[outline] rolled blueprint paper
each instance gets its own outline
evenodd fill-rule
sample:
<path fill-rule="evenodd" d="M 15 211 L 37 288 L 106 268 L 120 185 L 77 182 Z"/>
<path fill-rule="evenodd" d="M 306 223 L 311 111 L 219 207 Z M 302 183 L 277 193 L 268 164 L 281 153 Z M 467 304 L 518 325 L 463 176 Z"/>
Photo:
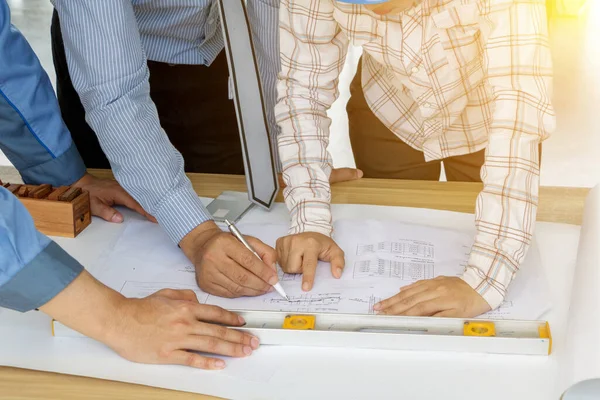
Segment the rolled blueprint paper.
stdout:
<path fill-rule="evenodd" d="M 592 379 L 590 380 L 583 381 L 576 384 L 567 390 L 562 397 L 561 400 L 596 400 L 600 398 L 600 379 Z"/>
<path fill-rule="evenodd" d="M 563 391 L 581 381 L 600 377 L 600 314 L 600 261 L 600 186 L 596 186 L 587 197 L 584 211 L 576 265 L 573 281 L 567 331 L 565 363 L 560 366 L 562 372 L 561 377 L 564 381 L 562 389 Z"/>

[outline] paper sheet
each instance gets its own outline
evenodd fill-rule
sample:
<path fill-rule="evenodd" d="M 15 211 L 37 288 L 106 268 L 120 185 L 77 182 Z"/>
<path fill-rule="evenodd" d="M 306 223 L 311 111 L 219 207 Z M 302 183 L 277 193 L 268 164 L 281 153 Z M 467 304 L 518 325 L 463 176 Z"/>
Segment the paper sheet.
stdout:
<path fill-rule="evenodd" d="M 335 225 L 335 239 L 345 253 L 346 266 L 341 279 L 334 279 L 327 263 L 319 263 L 313 289 L 308 293 L 301 290 L 301 276 L 280 273 L 281 282 L 291 301 L 284 300 L 275 292 L 254 298 L 226 299 L 207 294 L 196 286 L 194 269 L 178 247 L 172 244 L 158 225 L 140 221 L 131 221 L 115 245 L 91 271 L 99 280 L 128 297 L 143 297 L 164 288 L 190 289 L 195 291 L 201 303 L 218 305 L 225 308 L 301 312 L 373 313 L 373 305 L 381 300 L 397 294 L 399 288 L 422 279 L 429 279 L 439 276 L 458 276 L 463 272 L 472 241 L 471 235 L 458 231 L 407 224 L 367 220 L 340 220 Z M 537 319 L 550 308 L 549 298 L 535 245 L 513 284 L 505 301 L 498 309 L 480 318 Z M 285 236 L 288 226 L 283 224 L 241 224 L 237 226 L 243 234 L 255 236 L 273 247 L 278 237 Z"/>
<path fill-rule="evenodd" d="M 559 382 L 564 361 L 565 332 L 572 274 L 575 264 L 579 227 L 541 222 L 537 224 L 536 234 L 541 254 L 543 276 L 547 277 L 552 296 L 552 309 L 542 318 L 549 320 L 553 328 L 554 352 L 548 357 L 511 356 L 433 352 L 403 352 L 341 348 L 317 348 L 286 346 L 263 346 L 249 358 L 230 360 L 226 371 L 203 371 L 175 366 L 137 364 L 126 361 L 104 346 L 92 340 L 80 340 L 51 336 L 49 320 L 41 313 L 18 313 L 4 310 L 0 315 L 0 364 L 24 368 L 87 376 L 216 396 L 222 398 L 249 399 L 306 398 L 306 382 L 310 382 L 312 399 L 344 398 L 409 399 L 461 399 L 466 387 L 476 393 L 486 393 L 487 400 L 523 399 L 543 400 L 560 398 L 552 382 Z M 123 255 L 133 259 L 131 251 L 138 252 L 143 260 L 166 258 L 158 246 L 168 244 L 172 252 L 180 252 L 155 225 L 144 225 L 136 231 L 138 239 L 122 234 L 129 222 L 142 218 L 123 208 L 126 223 L 112 224 L 97 220 L 76 239 L 55 238 L 61 245 L 87 267 L 97 265 L 97 256 L 112 248 L 106 255 L 113 255 L 115 243 Z M 388 221 L 409 222 L 459 230 L 472 237 L 474 233 L 474 215 L 434 210 L 377 206 L 335 204 L 333 213 L 340 218 L 370 218 Z M 255 207 L 242 221 L 259 223 L 288 221 L 287 208 L 278 202 L 269 213 Z M 533 245 L 511 289 L 511 293 L 527 270 L 539 270 Z M 133 250 L 120 246 L 129 237 Z M 117 259 L 115 267 L 128 268 L 127 264 Z M 586 347 L 586 341 L 578 342 L 576 333 L 573 338 L 582 349 Z M 423 386 L 423 376 L 436 384 Z M 498 376 L 510 384 L 498 385 Z M 596 318 L 597 313 L 591 312 L 586 318 Z M 533 295 L 528 299 L 536 299 L 544 296 Z M 99 264 L 100 270 L 108 267 L 104 264 Z M 144 245 L 141 239 L 152 241 Z M 190 285 L 196 286 L 190 276 Z M 531 313 L 524 318 L 531 319 Z M 251 377 L 245 371 L 252 371 Z"/>

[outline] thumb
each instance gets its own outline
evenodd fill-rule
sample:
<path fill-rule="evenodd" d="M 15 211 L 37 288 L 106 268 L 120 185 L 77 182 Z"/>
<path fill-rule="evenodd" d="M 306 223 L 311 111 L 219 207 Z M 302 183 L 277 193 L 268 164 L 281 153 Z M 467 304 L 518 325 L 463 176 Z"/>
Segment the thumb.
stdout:
<path fill-rule="evenodd" d="M 146 212 L 138 202 L 129 194 L 123 189 L 119 185 L 118 189 L 114 192 L 112 200 L 115 204 L 124 206 L 132 210 L 145 217 L 152 222 L 156 224 L 157 220 L 153 216 Z"/>
<path fill-rule="evenodd" d="M 271 267 L 276 270 L 278 269 L 275 266 L 277 262 L 277 254 L 276 250 L 254 237 L 246 236 L 247 241 L 248 241 L 266 265 Z"/>
<path fill-rule="evenodd" d="M 194 302 L 198 303 L 197 295 L 196 294 L 193 290 L 185 289 L 183 290 L 173 290 L 168 292 L 165 296 L 170 298 L 174 300 L 182 300 Z"/>
<path fill-rule="evenodd" d="M 330 175 L 330 183 L 335 183 L 348 181 L 357 180 L 363 177 L 364 173 L 360 169 L 348 168 L 339 168 L 337 169 L 333 169 Z"/>
<path fill-rule="evenodd" d="M 330 264 L 331 262 L 331 270 L 334 277 L 338 279 L 342 276 L 345 265 L 345 259 L 343 253 L 337 253 L 333 255 L 332 254 Z"/>
<path fill-rule="evenodd" d="M 91 207 L 91 211 L 92 215 L 97 216 L 109 222 L 115 223 L 119 223 L 123 222 L 123 218 L 122 214 L 115 209 L 111 207 L 100 201 L 92 201 Z"/>
<path fill-rule="evenodd" d="M 337 279 L 341 278 L 344 270 L 345 264 L 345 255 L 342 249 L 334 243 L 334 245 L 327 249 L 325 253 L 320 256 L 322 260 L 330 263 L 332 275 Z"/>
<path fill-rule="evenodd" d="M 181 289 L 163 289 L 153 293 L 152 297 L 153 296 L 158 296 L 167 298 L 173 300 L 188 301 L 198 303 L 198 300 L 196 294 L 193 290 L 187 289 L 179 290 Z"/>

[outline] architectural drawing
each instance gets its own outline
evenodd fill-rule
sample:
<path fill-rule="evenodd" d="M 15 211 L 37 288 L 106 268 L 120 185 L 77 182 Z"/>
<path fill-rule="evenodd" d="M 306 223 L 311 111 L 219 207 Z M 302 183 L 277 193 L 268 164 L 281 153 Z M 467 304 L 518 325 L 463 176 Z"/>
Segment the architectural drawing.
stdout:
<path fill-rule="evenodd" d="M 512 318 L 512 315 L 514 311 L 515 306 L 513 302 L 509 300 L 505 300 L 495 309 L 486 313 L 487 318 L 494 319 L 508 319 Z"/>
<path fill-rule="evenodd" d="M 360 260 L 355 262 L 353 274 L 353 279 L 374 278 L 395 278 L 406 281 L 415 281 L 434 278 L 435 275 L 433 262 L 423 262 L 420 260 L 394 261 L 377 258 L 376 259 Z"/>
<path fill-rule="evenodd" d="M 375 311 L 373 309 L 374 305 L 383 300 L 381 297 L 373 296 L 375 295 L 371 295 L 367 297 L 352 297 L 347 300 L 350 302 L 357 303 L 361 303 L 366 304 L 364 305 L 368 307 L 368 314 L 375 314 Z"/>
<path fill-rule="evenodd" d="M 302 274 L 293 274 L 283 273 L 280 269 L 278 275 L 281 282 L 288 282 L 301 281 L 302 279 Z"/>
<path fill-rule="evenodd" d="M 416 257 L 430 259 L 434 259 L 434 245 L 430 243 L 416 240 L 406 240 L 403 239 L 391 242 L 389 241 L 380 242 L 372 244 L 358 244 L 356 254 L 358 256 L 376 253 L 387 253 L 409 257 Z"/>
<path fill-rule="evenodd" d="M 270 298 L 266 298 L 262 301 L 269 306 L 274 306 L 281 311 L 308 312 L 337 312 L 339 307 L 338 306 L 342 300 L 342 293 L 322 293 L 314 294 L 306 293 L 308 294 L 294 295 L 289 295 L 289 301 L 280 297 Z"/>
<path fill-rule="evenodd" d="M 291 301 L 287 301 L 274 292 L 255 297 L 223 298 L 205 293 L 197 286 L 194 268 L 180 250 L 165 238 L 161 228 L 148 223 L 135 221 L 129 223 L 120 238 L 118 251 L 113 249 L 103 257 L 93 271 L 95 277 L 127 297 L 143 297 L 165 288 L 194 290 L 200 303 L 215 305 L 232 310 L 253 310 L 280 311 L 294 313 L 334 313 L 373 314 L 373 307 L 377 302 L 397 294 L 399 288 L 419 280 L 434 278 L 438 276 L 460 276 L 464 270 L 464 262 L 473 238 L 452 231 L 423 227 L 406 226 L 396 223 L 371 223 L 365 228 L 364 223 L 338 223 L 338 231 L 344 237 L 339 242 L 345 253 L 346 267 L 341 279 L 332 277 L 330 265 L 320 262 L 315 275 L 315 284 L 309 293 L 301 289 L 302 274 L 285 274 L 278 268 L 281 282 Z M 535 259 L 531 268 L 523 268 L 515 279 L 505 300 L 500 307 L 482 317 L 489 319 L 529 319 L 548 310 L 547 296 L 532 295 L 544 291 L 543 282 L 534 280 L 544 275 L 534 268 L 540 264 Z M 274 227 L 262 223 L 255 232 L 248 228 L 243 232 L 260 237 L 260 233 L 275 231 Z M 133 257 L 129 249 L 141 247 L 139 237 L 144 237 L 147 251 L 139 251 Z"/>

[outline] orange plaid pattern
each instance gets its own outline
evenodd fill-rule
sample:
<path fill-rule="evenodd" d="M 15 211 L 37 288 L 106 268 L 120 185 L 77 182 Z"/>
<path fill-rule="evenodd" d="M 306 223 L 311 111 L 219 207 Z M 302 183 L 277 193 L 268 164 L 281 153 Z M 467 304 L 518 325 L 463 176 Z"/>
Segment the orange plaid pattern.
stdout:
<path fill-rule="evenodd" d="M 424 152 L 426 161 L 475 152 L 485 148 L 486 154 L 482 175 L 484 187 L 476 202 L 477 234 L 463 279 L 482 295 L 493 309 L 500 304 L 529 247 L 536 217 L 539 181 L 539 144 L 554 129 L 555 120 L 551 102 L 552 67 L 547 32 L 545 0 L 427 0 L 399 15 L 378 16 L 362 6 L 339 3 L 333 0 L 282 0 L 280 19 L 281 72 L 278 85 L 279 96 L 276 112 L 281 131 L 278 141 L 286 187 L 285 196 L 292 218 L 291 233 L 314 231 L 330 235 L 332 231 L 328 177 L 333 166 L 327 150 L 330 121 L 326 112 L 338 95 L 338 81 L 349 44 L 360 45 L 364 49 L 362 80 L 365 97 L 371 109 L 390 130 L 409 145 Z"/>

